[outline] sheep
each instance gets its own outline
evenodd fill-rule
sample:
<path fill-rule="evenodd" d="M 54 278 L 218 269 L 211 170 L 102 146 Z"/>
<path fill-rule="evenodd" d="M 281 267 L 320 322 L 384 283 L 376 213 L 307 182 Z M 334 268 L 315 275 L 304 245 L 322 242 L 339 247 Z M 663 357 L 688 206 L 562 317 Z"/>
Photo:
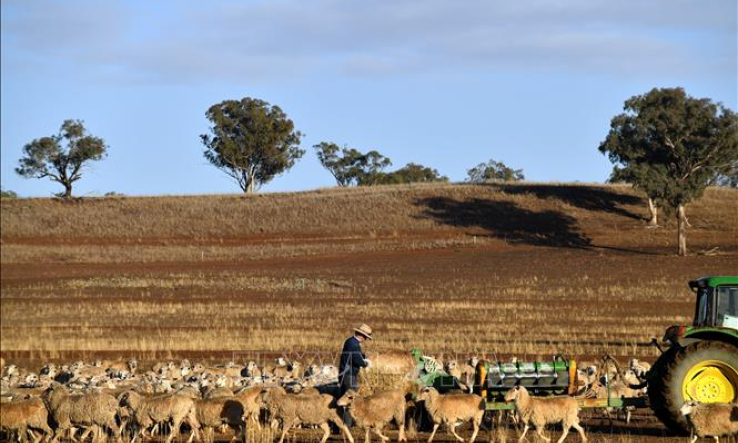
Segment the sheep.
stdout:
<path fill-rule="evenodd" d="M 138 362 L 134 357 L 126 361 L 110 361 L 106 360 L 100 362 L 99 366 L 107 370 L 110 370 L 115 373 L 119 373 L 126 372 L 132 374 L 130 375 L 134 375 L 138 367 Z"/>
<path fill-rule="evenodd" d="M 406 407 L 405 393 L 400 389 L 380 391 L 368 396 L 361 397 L 353 390 L 349 390 L 336 402 L 339 407 L 347 407 L 351 415 L 355 420 L 357 425 L 365 430 L 365 443 L 370 443 L 370 430 L 374 431 L 383 441 L 388 441 L 389 437 L 384 436 L 381 431 L 390 421 L 395 420 L 399 428 L 398 442 L 407 441 L 404 424 Z"/>
<path fill-rule="evenodd" d="M 26 441 L 26 434 L 28 430 L 33 429 L 41 430 L 45 435 L 50 436 L 53 434 L 53 430 L 48 426 L 48 411 L 43 401 L 39 398 L 32 398 L 32 399 L 0 404 L 0 429 L 8 431 L 16 431 L 19 438 L 22 442 Z M 34 443 L 38 443 L 45 436 L 41 435 Z"/>
<path fill-rule="evenodd" d="M 424 402 L 425 408 L 434 423 L 432 433 L 426 442 L 431 443 L 437 430 L 441 424 L 445 425 L 449 432 L 460 442 L 465 441 L 455 432 L 455 427 L 461 422 L 471 420 L 473 424 L 473 433 L 469 443 L 474 443 L 485 411 L 485 405 L 482 397 L 474 394 L 454 394 L 440 395 L 437 390 L 431 387 L 424 387 L 415 400 Z"/>
<path fill-rule="evenodd" d="M 168 373 L 174 370 L 175 368 L 175 363 L 171 361 L 163 363 L 161 362 L 155 364 L 152 368 L 153 372 L 159 374 Z"/>
<path fill-rule="evenodd" d="M 366 355 L 372 363 L 371 367 L 366 370 L 384 374 L 407 375 L 412 374 L 416 368 L 416 364 L 412 356 L 407 351 L 401 350 L 388 350 L 380 353 L 371 352 Z"/>
<path fill-rule="evenodd" d="M 69 430 L 72 440 L 76 441 L 74 434 L 75 427 L 80 426 L 89 427 L 83 435 L 83 441 L 89 432 L 97 427 L 110 429 L 120 441 L 120 431 L 115 418 L 118 411 L 118 400 L 110 394 L 94 393 L 71 396 L 64 387 L 58 384 L 54 384 L 44 391 L 42 398 L 57 426 L 54 432 L 51 442 L 55 442 L 65 430 Z"/>
<path fill-rule="evenodd" d="M 278 378 L 287 379 L 300 378 L 301 374 L 300 371 L 302 365 L 298 362 L 294 362 L 288 365 L 275 367 L 272 371 L 272 375 Z"/>
<path fill-rule="evenodd" d="M 261 398 L 262 390 L 262 386 L 255 386 L 241 389 L 234 394 L 234 399 L 240 402 L 243 406 L 243 412 L 244 420 L 247 421 L 251 419 L 257 428 L 261 430 L 261 425 L 259 421 L 259 417 L 262 404 Z"/>
<path fill-rule="evenodd" d="M 460 366 L 456 360 L 447 360 L 444 365 L 444 370 L 450 375 L 454 377 L 458 380 L 460 380 L 462 372 Z"/>
<path fill-rule="evenodd" d="M 479 358 L 475 356 L 471 356 L 465 364 L 461 366 L 461 376 L 460 380 L 465 386 L 472 387 L 474 383 L 476 372 L 476 368 L 479 362 Z"/>
<path fill-rule="evenodd" d="M 623 380 L 619 379 L 610 382 L 609 385 L 600 381 L 596 382 L 585 395 L 590 398 L 594 397 L 599 398 L 611 398 L 626 398 L 641 397 L 645 395 L 644 391 L 631 388 L 628 384 L 636 377 L 630 370 L 626 370 Z M 615 412 L 617 419 L 622 411 L 624 413 L 626 424 L 630 424 L 631 414 L 635 408 L 632 406 L 625 406 Z M 610 407 L 605 407 L 604 411 L 612 427 L 612 419 L 611 414 L 614 408 Z"/>
<path fill-rule="evenodd" d="M 201 390 L 203 400 L 204 399 L 208 399 L 229 397 L 233 397 L 233 392 L 230 388 L 222 387 L 204 386 Z"/>
<path fill-rule="evenodd" d="M 648 362 L 640 361 L 634 358 L 630 360 L 628 367 L 630 369 L 634 372 L 638 379 L 643 380 L 648 372 L 651 368 L 651 366 Z"/>
<path fill-rule="evenodd" d="M 719 443 L 719 437 L 724 436 L 733 436 L 738 435 L 738 405 L 731 403 L 700 403 L 693 401 L 688 401 L 681 407 L 680 411 L 687 419 L 694 431 L 694 435 L 690 443 L 694 443 L 699 438 L 711 436 Z"/>
<path fill-rule="evenodd" d="M 336 410 L 330 408 L 330 404 L 334 402 L 334 398 L 329 395 L 322 394 L 318 396 L 312 395 L 289 395 L 280 387 L 263 390 L 262 398 L 274 418 L 281 421 L 283 428 L 279 443 L 283 443 L 286 435 L 291 428 L 299 424 L 317 425 L 325 432 L 320 443 L 325 443 L 330 434 L 329 420 L 339 427 L 350 443 L 354 443 L 353 437 L 341 418 L 337 414 Z"/>
<path fill-rule="evenodd" d="M 458 364 L 457 360 L 450 360 L 445 363 L 444 370 L 451 376 L 455 378 L 459 386 L 462 390 L 470 392 L 473 385 L 474 377 L 474 373 L 472 369 L 470 378 L 467 370 L 466 365 L 462 366 Z"/>
<path fill-rule="evenodd" d="M 170 443 L 179 432 L 182 422 L 186 422 L 192 430 L 187 443 L 191 443 L 197 434 L 199 427 L 196 418 L 195 405 L 194 400 L 188 397 L 177 395 L 167 395 L 149 398 L 145 398 L 134 391 L 125 391 L 120 398 L 121 406 L 126 406 L 132 411 L 134 420 L 143 435 L 144 431 L 154 425 L 165 423 L 171 423 L 171 430 L 166 442 Z M 135 442 L 135 435 L 131 443 Z"/>
<path fill-rule="evenodd" d="M 214 428 L 227 425 L 234 429 L 234 436 L 231 441 L 236 439 L 240 434 L 242 427 L 242 418 L 244 414 L 243 404 L 234 398 L 212 398 L 212 399 L 195 400 L 196 418 L 203 432 L 204 441 L 210 443 L 214 442 Z"/>
<path fill-rule="evenodd" d="M 593 384 L 597 381 L 597 375 L 598 371 L 597 366 L 593 365 L 589 365 L 585 366 L 584 365 L 577 369 L 577 379 L 579 383 L 577 394 L 583 394 L 591 388 Z"/>
<path fill-rule="evenodd" d="M 57 375 L 58 371 L 58 369 L 56 365 L 52 363 L 51 363 L 42 367 L 39 371 L 39 375 L 43 377 L 46 377 L 52 379 Z"/>
<path fill-rule="evenodd" d="M 248 363 L 242 372 L 241 375 L 247 377 L 253 378 L 257 378 L 262 376 L 262 373 L 254 361 L 249 361 Z"/>
<path fill-rule="evenodd" d="M 517 386 L 506 393 L 505 398 L 507 402 L 514 401 L 516 411 L 524 425 L 523 432 L 518 441 L 522 442 L 531 424 L 534 426 L 539 436 L 547 442 L 551 440 L 542 434 L 543 428 L 548 424 L 562 423 L 563 427 L 563 432 L 557 443 L 562 443 L 573 426 L 579 433 L 583 442 L 588 442 L 583 429 L 579 424 L 578 416 L 579 408 L 577 401 L 573 398 L 568 396 L 562 397 L 532 398 L 525 387 Z"/>

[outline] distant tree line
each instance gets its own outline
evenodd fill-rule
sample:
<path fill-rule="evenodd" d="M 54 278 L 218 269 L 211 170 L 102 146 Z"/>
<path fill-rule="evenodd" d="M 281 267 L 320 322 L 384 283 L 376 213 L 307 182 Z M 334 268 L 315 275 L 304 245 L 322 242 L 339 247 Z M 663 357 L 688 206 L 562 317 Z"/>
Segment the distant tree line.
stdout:
<path fill-rule="evenodd" d="M 682 88 L 655 88 L 645 94 L 632 97 L 625 102 L 624 112 L 612 118 L 609 132 L 599 148 L 615 165 L 609 181 L 630 183 L 648 198 L 651 224 L 658 224 L 658 206 L 677 214 L 679 254 L 686 255 L 686 205 L 700 196 L 708 185 L 738 187 L 738 119 L 734 112 L 708 99 L 696 99 L 687 95 Z M 251 193 L 293 167 L 306 153 L 299 147 L 303 135 L 279 107 L 258 99 L 245 97 L 239 100 L 226 100 L 210 107 L 205 114 L 210 123 L 209 133 L 199 136 L 204 146 L 203 156 L 214 166 L 232 178 L 245 193 Z M 25 178 L 48 178 L 64 187 L 61 197 L 71 198 L 74 183 L 82 178 L 84 167 L 107 156 L 108 147 L 103 139 L 88 134 L 82 120 L 65 120 L 57 134 L 36 139 L 25 145 L 16 172 Z M 428 182 L 447 182 L 448 178 L 433 168 L 411 162 L 391 172 L 392 161 L 374 149 L 366 151 L 325 141 L 313 146 L 319 162 L 334 178 L 339 186 L 368 186 Z M 524 180 L 523 171 L 491 159 L 468 170 L 466 181 L 475 184 Z M 2 197 L 13 197 L 12 191 L 3 191 Z"/>

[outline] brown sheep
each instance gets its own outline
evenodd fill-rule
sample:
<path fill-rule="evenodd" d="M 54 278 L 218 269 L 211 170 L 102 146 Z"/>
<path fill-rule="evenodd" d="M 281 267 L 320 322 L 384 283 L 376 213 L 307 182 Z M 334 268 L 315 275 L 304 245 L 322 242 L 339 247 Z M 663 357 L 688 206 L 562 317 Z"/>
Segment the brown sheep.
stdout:
<path fill-rule="evenodd" d="M 700 403 L 693 401 L 688 401 L 681 407 L 680 411 L 688 420 L 694 431 L 694 436 L 690 443 L 695 443 L 698 437 L 713 437 L 718 443 L 721 436 L 733 436 L 738 435 L 738 405 L 731 403 Z"/>
<path fill-rule="evenodd" d="M 263 401 L 268 407 L 274 418 L 282 422 L 283 429 L 279 443 L 283 443 L 286 435 L 292 427 L 300 424 L 317 425 L 325 432 L 320 443 L 325 443 L 330 434 L 329 420 L 339 427 L 350 443 L 354 443 L 353 437 L 335 410 L 329 407 L 334 401 L 333 397 L 323 394 L 319 396 L 311 395 L 291 395 L 281 388 L 271 388 L 263 392 Z"/>
<path fill-rule="evenodd" d="M 578 414 L 579 408 L 576 399 L 567 396 L 561 397 L 533 398 L 529 395 L 526 388 L 521 386 L 517 386 L 507 392 L 505 396 L 505 402 L 515 401 L 515 406 L 517 413 L 524 425 L 524 430 L 518 441 L 522 442 L 531 424 L 534 426 L 539 436 L 547 442 L 551 441 L 541 433 L 546 425 L 562 423 L 563 432 L 557 443 L 563 442 L 572 426 L 579 432 L 583 443 L 587 441 L 584 431 L 579 424 Z"/>
<path fill-rule="evenodd" d="M 431 387 L 427 387 L 422 389 L 416 400 L 424 402 L 426 409 L 434 423 L 433 430 L 427 442 L 431 443 L 436 432 L 442 423 L 456 439 L 462 442 L 464 441 L 455 431 L 455 426 L 460 422 L 471 420 L 474 428 L 472 436 L 469 443 L 473 443 L 478 433 L 485 409 L 484 401 L 480 396 L 473 394 L 449 394 L 443 395 L 439 394 L 437 390 Z"/>
<path fill-rule="evenodd" d="M 195 401 L 196 415 L 197 420 L 203 431 L 203 438 L 206 443 L 213 443 L 214 439 L 214 429 L 226 425 L 234 429 L 234 435 L 232 441 L 238 438 L 241 432 L 244 412 L 242 403 L 233 398 L 221 397 L 222 398 L 204 399 Z"/>
<path fill-rule="evenodd" d="M 64 431 L 70 431 L 71 438 L 75 441 L 74 434 L 75 427 L 87 427 L 88 429 L 84 436 L 97 427 L 101 429 L 109 428 L 120 441 L 120 431 L 115 418 L 118 411 L 118 400 L 110 394 L 94 393 L 82 395 L 70 395 L 64 386 L 55 383 L 43 393 L 42 398 L 57 425 L 51 443 L 55 442 Z"/>
<path fill-rule="evenodd" d="M 179 434 L 181 423 L 186 422 L 192 430 L 188 443 L 192 442 L 198 432 L 199 426 L 196 419 L 196 413 L 194 400 L 188 397 L 179 395 L 166 395 L 148 398 L 143 397 L 134 391 L 126 391 L 121 395 L 120 404 L 131 409 L 134 421 L 138 426 L 142 435 L 145 430 L 159 424 L 167 423 L 171 424 L 171 430 L 166 442 L 169 443 Z M 131 442 L 134 443 L 138 434 L 136 434 Z"/>
<path fill-rule="evenodd" d="M 393 390 L 379 391 L 367 396 L 361 397 L 353 390 L 347 391 L 337 402 L 337 406 L 347 407 L 352 417 L 356 420 L 356 424 L 365 430 L 365 443 L 370 443 L 370 430 L 373 430 L 382 441 L 388 441 L 389 437 L 383 435 L 382 430 L 390 421 L 395 420 L 399 428 L 398 442 L 407 441 L 405 434 L 405 422 L 406 402 L 404 390 L 395 389 Z"/>
<path fill-rule="evenodd" d="M 48 411 L 43 401 L 39 398 L 32 398 L 32 399 L 6 403 L 0 403 L 0 429 L 8 431 L 16 431 L 21 442 L 27 441 L 27 431 L 34 429 L 44 432 L 34 443 L 38 443 L 45 435 L 50 437 L 54 432 L 48 425 Z"/>

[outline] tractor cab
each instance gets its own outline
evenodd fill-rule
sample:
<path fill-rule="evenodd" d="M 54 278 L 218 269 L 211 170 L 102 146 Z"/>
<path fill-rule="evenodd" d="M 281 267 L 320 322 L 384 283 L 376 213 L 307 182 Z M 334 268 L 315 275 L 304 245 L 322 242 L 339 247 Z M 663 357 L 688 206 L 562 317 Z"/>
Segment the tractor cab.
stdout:
<path fill-rule="evenodd" d="M 738 284 L 732 279 L 726 279 L 718 277 L 704 278 L 689 282 L 690 288 L 697 294 L 696 307 L 693 325 L 695 327 L 718 327 L 734 329 L 738 329 Z"/>

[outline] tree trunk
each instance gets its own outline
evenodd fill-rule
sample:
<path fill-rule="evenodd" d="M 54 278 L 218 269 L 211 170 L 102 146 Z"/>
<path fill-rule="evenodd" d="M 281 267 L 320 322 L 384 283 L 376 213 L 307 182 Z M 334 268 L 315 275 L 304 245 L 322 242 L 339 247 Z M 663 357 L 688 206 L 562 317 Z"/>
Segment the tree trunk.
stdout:
<path fill-rule="evenodd" d="M 72 184 L 71 182 L 69 183 L 63 183 L 63 184 L 65 187 L 65 191 L 63 195 L 61 196 L 64 198 L 71 198 L 72 196 Z"/>
<path fill-rule="evenodd" d="M 650 219 L 648 223 L 648 225 L 653 226 L 657 226 L 658 224 L 658 208 L 655 204 L 651 198 L 648 198 L 648 206 L 650 215 Z"/>
<path fill-rule="evenodd" d="M 678 256 L 687 256 L 686 229 L 686 223 L 687 221 L 684 206 L 680 204 L 677 209 L 678 233 Z"/>

